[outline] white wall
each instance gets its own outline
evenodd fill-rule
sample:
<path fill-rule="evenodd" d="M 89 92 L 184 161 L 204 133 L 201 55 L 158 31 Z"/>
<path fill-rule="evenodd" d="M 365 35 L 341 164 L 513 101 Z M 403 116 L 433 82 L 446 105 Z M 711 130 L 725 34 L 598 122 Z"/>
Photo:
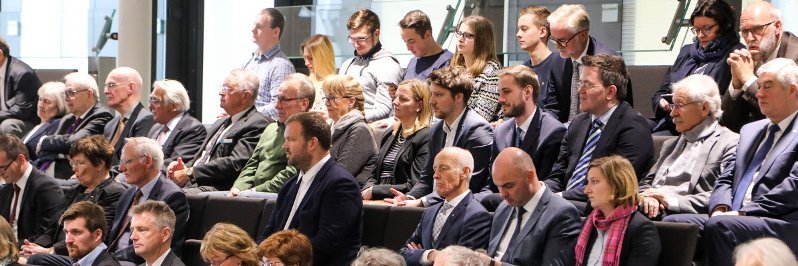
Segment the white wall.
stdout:
<path fill-rule="evenodd" d="M 87 46 L 89 22 L 89 0 L 26 0 L 21 2 L 20 18 L 18 26 L 20 41 L 20 51 L 12 51 L 12 54 L 18 54 L 20 58 L 34 68 L 63 68 L 67 69 L 76 68 L 84 73 L 87 69 L 87 58 L 89 50 Z"/>

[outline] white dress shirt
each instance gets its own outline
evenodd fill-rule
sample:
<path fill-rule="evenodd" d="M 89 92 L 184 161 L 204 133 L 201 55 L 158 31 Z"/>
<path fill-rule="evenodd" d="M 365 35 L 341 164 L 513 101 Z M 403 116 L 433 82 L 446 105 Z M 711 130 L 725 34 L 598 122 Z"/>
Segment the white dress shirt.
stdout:
<path fill-rule="evenodd" d="M 515 213 L 514 209 L 506 228 L 504 228 L 504 232 L 501 237 L 501 240 L 497 248 L 495 260 L 501 260 L 508 247 L 510 241 L 515 228 L 517 219 Z M 522 216 L 522 231 L 527 222 L 537 206 L 546 188 L 545 184 L 539 180 L 541 187 L 535 194 L 523 207 L 526 212 Z"/>
<path fill-rule="evenodd" d="M 315 178 L 316 174 L 320 171 L 321 168 L 331 157 L 329 153 L 314 165 L 305 173 L 300 170 L 299 177 L 300 177 L 298 181 L 299 187 L 298 191 L 293 203 L 290 214 L 283 229 L 289 229 L 292 220 L 294 215 L 302 201 L 307 191 Z"/>

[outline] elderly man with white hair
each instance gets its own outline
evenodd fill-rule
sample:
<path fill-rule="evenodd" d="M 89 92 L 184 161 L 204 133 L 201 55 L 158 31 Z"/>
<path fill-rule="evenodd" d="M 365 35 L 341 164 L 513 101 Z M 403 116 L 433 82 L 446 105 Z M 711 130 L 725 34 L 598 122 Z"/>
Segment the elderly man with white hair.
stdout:
<path fill-rule="evenodd" d="M 140 92 L 142 85 L 142 78 L 138 71 L 129 67 L 118 67 L 110 72 L 106 79 L 104 87 L 104 94 L 106 97 L 108 107 L 116 111 L 116 116 L 108 123 L 105 126 L 103 134 L 109 140 L 114 149 L 111 165 L 115 166 L 118 164 L 125 138 L 134 137 L 145 137 L 155 123 L 152 114 L 140 102 Z M 113 171 L 118 173 L 115 168 Z"/>
<path fill-rule="evenodd" d="M 189 109 L 190 100 L 185 88 L 179 81 L 166 79 L 153 82 L 153 90 L 149 97 L 150 104 L 149 108 L 156 123 L 150 130 L 147 136 L 152 139 L 156 140 L 161 146 L 164 154 L 164 165 L 161 170 L 166 171 L 166 166 L 180 157 L 185 161 L 190 161 L 194 159 L 207 135 L 206 129 L 201 122 L 187 113 Z"/>
<path fill-rule="evenodd" d="M 718 121 L 722 113 L 720 106 L 721 100 L 717 83 L 708 75 L 691 75 L 674 84 L 673 102 L 670 114 L 673 119 L 677 131 L 681 133 L 679 137 L 665 141 L 658 160 L 649 172 L 640 182 L 640 202 L 643 211 L 651 219 L 661 215 L 680 213 L 707 213 L 709 198 L 716 180 L 722 171 L 723 167 L 734 161 L 739 135 L 720 125 Z"/>

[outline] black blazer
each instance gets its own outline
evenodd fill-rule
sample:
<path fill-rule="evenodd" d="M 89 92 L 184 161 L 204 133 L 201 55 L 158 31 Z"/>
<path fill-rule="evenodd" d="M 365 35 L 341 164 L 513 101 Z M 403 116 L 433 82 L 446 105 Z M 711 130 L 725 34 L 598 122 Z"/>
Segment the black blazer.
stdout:
<path fill-rule="evenodd" d="M 24 121 L 34 124 L 38 124 L 40 120 L 37 115 L 38 90 L 42 84 L 38 76 L 30 66 L 16 58 L 8 55 L 6 62 L 5 80 L 4 81 L 5 87 L 3 92 L 5 101 L 2 103 L 6 105 L 8 110 L 0 111 L 0 121 L 10 118 L 18 119 Z"/>
<path fill-rule="evenodd" d="M 31 162 L 35 162 L 38 158 L 38 156 L 35 151 L 40 139 L 45 136 L 55 134 L 58 128 L 61 118 L 54 118 L 46 123 L 40 127 L 34 132 L 30 132 L 27 134 L 32 136 L 30 138 L 25 144 L 27 149 L 29 153 L 29 158 L 28 158 Z M 36 162 L 32 164 L 37 165 Z"/>
<path fill-rule="evenodd" d="M 182 261 L 174 252 L 170 250 L 170 251 L 165 258 L 161 264 L 161 266 L 185 266 L 185 265 Z M 147 266 L 146 263 L 142 263 L 138 265 L 141 266 Z"/>
<path fill-rule="evenodd" d="M 649 127 L 648 120 L 635 110 L 627 102 L 620 102 L 604 127 L 592 155 L 593 159 L 615 154 L 626 157 L 634 167 L 638 180 L 643 178 L 654 161 L 654 152 L 653 141 Z M 567 199 L 580 202 L 587 202 L 588 198 L 581 187 L 569 190 L 565 190 L 581 155 L 589 131 L 592 126 L 591 118 L 589 113 L 582 113 L 574 118 L 567 130 L 566 135 L 562 142 L 558 158 L 545 182 L 553 192 L 563 192 L 562 196 Z"/>
<path fill-rule="evenodd" d="M 166 168 L 172 161 L 176 161 L 178 157 L 182 157 L 183 162 L 188 162 L 194 160 L 195 156 L 202 147 L 202 143 L 206 140 L 207 132 L 203 124 L 195 118 L 184 112 L 182 117 L 163 144 L 162 149 L 164 153 L 164 162 L 162 167 L 162 171 L 166 172 Z M 147 136 L 152 139 L 157 139 L 164 125 L 160 124 L 155 124 L 150 130 Z"/>
<path fill-rule="evenodd" d="M 520 148 L 528 153 L 533 160 L 538 177 L 547 177 L 560 151 L 560 145 L 564 136 L 567 128 L 551 114 L 537 108 L 525 135 Z M 493 162 L 498 154 L 504 149 L 515 145 L 515 130 L 516 122 L 514 118 L 510 118 L 495 128 L 493 141 L 491 162 Z M 491 181 L 488 185 L 495 186 Z"/>
<path fill-rule="evenodd" d="M 295 229 L 304 234 L 310 239 L 313 250 L 313 265 L 349 265 L 356 257 L 361 244 L 362 232 L 362 200 L 357 182 L 351 174 L 331 157 L 319 170 L 297 209 L 293 218 L 287 228 Z M 296 197 L 299 187 L 297 174 L 286 182 L 278 195 L 276 206 L 266 228 L 257 240 L 258 244 L 272 234 L 281 230 L 285 227 Z"/>
<path fill-rule="evenodd" d="M 394 197 L 389 189 L 393 188 L 403 193 L 407 193 L 419 180 L 421 173 L 424 169 L 428 155 L 429 126 L 417 131 L 408 137 L 399 149 L 395 163 L 393 180 L 381 180 L 380 175 L 382 171 L 382 164 L 390 147 L 397 137 L 401 132 L 401 127 L 397 133 L 393 135 L 393 130 L 389 128 L 383 135 L 380 142 L 380 149 L 375 170 L 371 178 L 368 179 L 364 188 L 373 186 L 372 193 L 372 199 L 375 200 Z"/>
<path fill-rule="evenodd" d="M 265 128 L 269 124 L 269 120 L 252 106 L 244 112 L 243 116 L 227 131 L 225 135 L 220 137 L 222 143 L 216 146 L 215 150 L 211 151 L 209 162 L 193 168 L 193 181 L 199 186 L 211 186 L 220 191 L 225 191 L 229 190 L 251 156 Z M 193 160 L 188 163 L 187 168 L 194 164 L 194 160 L 200 159 L 202 152 L 204 148 L 218 130 L 223 130 L 222 126 L 225 122 L 232 117 L 228 117 L 217 120 L 214 124 L 207 132 L 207 136 Z"/>
<path fill-rule="evenodd" d="M 564 58 L 557 56 L 552 56 L 551 69 L 548 80 L 548 86 L 545 86 L 546 94 L 544 109 L 554 114 L 563 123 L 567 122 L 570 109 L 570 100 L 571 82 L 573 74 L 573 64 L 571 58 Z M 618 54 L 615 50 L 598 41 L 598 40 L 591 36 L 587 50 L 586 55 L 593 55 L 606 53 L 609 54 Z M 633 97 L 631 79 L 627 83 L 627 91 L 625 101 L 633 106 Z"/>
<path fill-rule="evenodd" d="M 121 156 L 121 152 L 126 142 L 124 139 L 131 137 L 146 137 L 152 127 L 155 123 L 153 119 L 152 113 L 141 104 L 139 102 L 135 107 L 123 129 L 119 140 L 114 147 L 114 155 L 112 159 L 111 165 L 117 165 Z M 124 114 L 120 114 L 111 119 L 105 126 L 103 135 L 110 141 L 116 133 L 117 126 L 119 122 L 124 116 Z"/>
<path fill-rule="evenodd" d="M 58 221 L 63 210 L 59 208 L 64 198 L 63 192 L 57 183 L 52 178 L 47 176 L 37 169 L 33 168 L 29 177 L 23 194 L 20 200 L 21 204 L 18 213 L 18 219 L 17 223 L 18 231 L 17 237 L 20 245 L 24 239 L 44 247 L 48 247 L 52 245 L 52 240 L 49 236 L 55 231 L 58 225 Z M 9 220 L 14 193 L 12 184 L 4 184 L 0 186 L 0 214 L 7 220 Z"/>
<path fill-rule="evenodd" d="M 172 238 L 171 248 L 176 252 L 180 251 L 183 245 L 185 228 L 189 215 L 189 209 L 186 197 L 181 188 L 180 188 L 161 174 L 157 178 L 157 180 L 148 198 L 146 199 L 166 202 L 175 214 L 176 218 L 175 229 Z M 126 228 L 121 228 L 125 218 L 128 214 L 130 208 L 135 194 L 138 189 L 134 185 L 125 191 L 120 198 L 114 217 L 113 222 L 110 226 L 109 233 L 105 235 L 105 243 L 109 245 L 109 250 L 111 250 L 114 257 L 120 260 L 136 263 L 144 263 L 143 259 L 135 254 L 132 244 L 126 248 L 121 250 L 116 250 L 116 243 L 111 243 L 118 235 L 121 230 L 126 230 Z"/>
<path fill-rule="evenodd" d="M 659 255 L 661 251 L 661 245 L 659 235 L 653 223 L 639 212 L 635 212 L 632 216 L 628 223 L 621 249 L 619 261 L 619 265 L 628 266 L 642 266 L 657 265 Z M 584 256 L 585 264 L 589 258 L 588 257 L 597 237 L 597 229 L 594 228 L 591 233 Z M 593 225 L 584 225 L 588 227 Z"/>
<path fill-rule="evenodd" d="M 109 253 L 108 249 L 102 251 L 94 261 L 91 266 L 118 266 L 121 264 Z"/>

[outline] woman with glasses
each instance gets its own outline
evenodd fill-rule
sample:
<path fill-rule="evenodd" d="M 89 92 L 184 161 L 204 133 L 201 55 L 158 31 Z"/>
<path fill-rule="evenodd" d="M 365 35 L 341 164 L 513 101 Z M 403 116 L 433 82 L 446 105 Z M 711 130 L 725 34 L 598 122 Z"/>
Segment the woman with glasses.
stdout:
<path fill-rule="evenodd" d="M 200 253 L 205 262 L 212 266 L 259 266 L 261 263 L 258 257 L 258 249 L 256 245 L 249 235 L 242 229 L 234 225 L 226 223 L 217 223 L 206 233 L 201 243 L 200 249 Z"/>
<path fill-rule="evenodd" d="M 351 76 L 357 79 L 363 88 L 365 117 L 368 123 L 389 117 L 392 105 L 388 87 L 400 83 L 402 76 L 402 69 L 398 61 L 391 52 L 384 50 L 379 40 L 380 34 L 380 23 L 379 18 L 373 11 L 366 9 L 359 9 L 348 19 L 347 27 L 349 34 L 348 39 L 355 49 L 355 57 L 347 60 L 341 65 L 338 74 Z"/>
<path fill-rule="evenodd" d="M 259 244 L 259 252 L 263 263 L 267 266 L 311 266 L 313 261 L 312 252 L 312 247 L 309 239 L 299 231 L 292 229 L 277 232 L 271 235 Z"/>
<path fill-rule="evenodd" d="M 71 166 L 79 185 L 72 189 L 66 190 L 64 200 L 60 208 L 63 212 L 73 204 L 82 201 L 88 201 L 103 207 L 107 224 L 112 224 L 119 199 L 125 188 L 122 184 L 109 177 L 110 165 L 114 150 L 106 138 L 101 135 L 94 135 L 80 140 L 70 149 L 69 155 Z M 62 222 L 57 229 L 52 230 L 50 237 L 55 244 L 51 247 L 45 248 L 33 243 L 23 244 L 23 254 L 27 255 L 38 254 L 47 254 L 68 255 Z M 37 255 L 29 258 L 28 263 L 36 265 L 47 265 L 46 261 L 39 261 Z"/>
<path fill-rule="evenodd" d="M 332 135 L 332 144 L 330 150 L 330 155 L 357 179 L 361 187 L 371 175 L 376 162 L 377 147 L 371 130 L 364 117 L 364 94 L 359 82 L 350 76 L 332 75 L 326 78 L 322 85 L 325 94 L 324 98 L 329 118 L 333 120 L 331 127 Z"/>
<path fill-rule="evenodd" d="M 702 74 L 710 76 L 717 82 L 721 95 L 725 94 L 731 80 L 730 68 L 726 60 L 732 51 L 745 48 L 735 30 L 737 20 L 730 5 L 722 0 L 709 0 L 699 2 L 689 20 L 691 31 L 694 35 L 694 43 L 683 46 L 676 60 L 666 75 L 662 85 L 652 98 L 655 114 L 656 125 L 651 131 L 659 135 L 679 135 L 669 115 L 671 110 L 668 99 L 663 96 L 672 94 L 672 84 L 692 74 Z"/>
<path fill-rule="evenodd" d="M 495 48 L 494 35 L 491 22 L 487 18 L 480 16 L 470 16 L 463 19 L 458 26 L 456 31 L 457 41 L 457 50 L 454 55 L 450 64 L 453 66 L 461 66 L 465 67 L 474 79 L 474 90 L 467 104 L 467 106 L 475 111 L 490 122 L 497 121 L 500 117 L 500 106 L 498 103 L 498 78 L 497 73 L 502 68 L 496 56 Z"/>
<path fill-rule="evenodd" d="M 49 82 L 44 84 L 39 88 L 38 93 L 39 99 L 37 105 L 37 115 L 41 122 L 28 132 L 22 139 L 29 151 L 35 151 L 40 139 L 44 136 L 52 135 L 56 133 L 61 118 L 66 114 L 65 87 L 64 83 L 58 82 Z M 38 157 L 35 152 L 29 152 L 30 160 L 35 165 Z M 53 176 L 52 173 L 46 173 L 50 176 Z"/>
<path fill-rule="evenodd" d="M 394 101 L 394 108 L 396 120 L 392 130 L 387 130 L 380 139 L 380 148 L 375 171 L 367 181 L 361 197 L 365 200 L 378 200 L 394 197 L 390 190 L 391 188 L 406 194 L 418 180 L 428 156 L 428 145 L 429 127 L 432 114 L 430 102 L 430 90 L 426 82 L 418 80 L 406 80 L 399 84 Z"/>
<path fill-rule="evenodd" d="M 328 76 L 335 73 L 336 69 L 335 62 L 335 57 L 333 47 L 329 39 L 326 35 L 319 34 L 315 34 L 304 40 L 300 46 L 300 51 L 303 57 L 305 65 L 309 71 L 309 77 L 316 89 L 315 99 L 311 111 L 326 111 L 325 105 L 322 99 L 323 93 L 321 86 L 322 81 Z"/>

